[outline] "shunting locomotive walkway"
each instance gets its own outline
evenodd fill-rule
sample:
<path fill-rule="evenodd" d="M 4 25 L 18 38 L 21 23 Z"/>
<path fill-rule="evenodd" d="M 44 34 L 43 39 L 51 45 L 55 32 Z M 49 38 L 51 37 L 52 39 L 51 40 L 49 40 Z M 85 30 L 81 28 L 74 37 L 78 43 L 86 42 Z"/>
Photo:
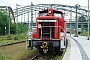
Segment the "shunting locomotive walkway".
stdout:
<path fill-rule="evenodd" d="M 68 43 L 67 51 L 64 56 L 62 60 L 90 60 L 90 40 L 87 40 L 87 37 L 83 36 L 74 37 L 74 35 L 70 36 L 71 35 L 67 35 Z"/>

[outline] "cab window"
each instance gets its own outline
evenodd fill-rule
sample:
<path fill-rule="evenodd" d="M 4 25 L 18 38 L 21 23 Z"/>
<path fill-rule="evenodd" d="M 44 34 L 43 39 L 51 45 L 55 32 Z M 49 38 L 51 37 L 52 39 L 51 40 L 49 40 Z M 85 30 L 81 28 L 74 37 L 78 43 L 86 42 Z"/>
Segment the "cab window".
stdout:
<path fill-rule="evenodd" d="M 59 13 L 54 13 L 54 16 L 61 18 L 62 18 L 62 15 Z"/>
<path fill-rule="evenodd" d="M 48 14 L 46 13 L 40 13 L 40 16 L 46 16 Z"/>

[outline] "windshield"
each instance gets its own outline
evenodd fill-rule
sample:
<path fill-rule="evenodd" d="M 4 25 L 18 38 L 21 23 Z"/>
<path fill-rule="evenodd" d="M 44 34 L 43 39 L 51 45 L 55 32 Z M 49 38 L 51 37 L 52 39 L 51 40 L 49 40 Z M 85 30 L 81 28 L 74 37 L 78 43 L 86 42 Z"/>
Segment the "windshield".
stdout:
<path fill-rule="evenodd" d="M 41 13 L 40 16 L 46 16 L 48 14 L 46 13 Z"/>
<path fill-rule="evenodd" d="M 62 15 L 59 13 L 54 13 L 54 16 L 61 18 L 62 18 Z"/>

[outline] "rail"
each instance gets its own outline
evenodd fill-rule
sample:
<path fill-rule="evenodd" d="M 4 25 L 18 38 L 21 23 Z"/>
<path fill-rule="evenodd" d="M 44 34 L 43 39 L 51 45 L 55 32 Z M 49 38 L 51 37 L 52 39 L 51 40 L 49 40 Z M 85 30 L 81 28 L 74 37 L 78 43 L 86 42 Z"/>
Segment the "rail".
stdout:
<path fill-rule="evenodd" d="M 1 44 L 0 47 L 7 46 L 15 44 L 23 43 L 27 41 L 25 40 L 17 42 L 16 42 L 5 44 Z"/>

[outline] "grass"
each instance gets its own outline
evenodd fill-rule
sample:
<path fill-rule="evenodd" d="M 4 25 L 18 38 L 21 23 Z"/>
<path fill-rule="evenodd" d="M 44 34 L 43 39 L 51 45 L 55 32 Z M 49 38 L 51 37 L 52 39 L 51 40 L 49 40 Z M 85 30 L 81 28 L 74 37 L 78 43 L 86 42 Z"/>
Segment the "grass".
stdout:
<path fill-rule="evenodd" d="M 82 36 L 87 36 L 88 32 L 86 31 L 82 33 Z"/>
<path fill-rule="evenodd" d="M 56 55 L 55 60 L 62 60 L 66 51 L 65 48 L 63 52 L 61 55 Z"/>
<path fill-rule="evenodd" d="M 8 46 L 0 47 L 0 60 L 21 60 L 22 58 L 26 58 L 29 54 L 34 52 L 36 49 L 35 48 L 32 50 L 27 50 L 26 47 L 26 43 L 19 43 L 21 44 L 16 44 Z M 26 34 L 19 34 L 18 36 L 16 35 L 12 35 L 0 36 L 0 44 L 4 44 L 16 42 L 24 40 L 26 40 L 25 36 L 26 38 Z"/>
<path fill-rule="evenodd" d="M 21 40 L 26 40 L 25 36 L 26 38 L 26 34 L 19 34 L 18 36 L 16 35 L 12 35 L 0 36 L 0 44 L 6 44 L 14 42 L 23 41 Z"/>
<path fill-rule="evenodd" d="M 1 42 L 0 40 L 0 44 L 3 44 L 1 45 L 6 44 L 14 42 L 17 42 L 18 40 L 13 41 L 15 40 L 2 40 Z"/>
<path fill-rule="evenodd" d="M 35 49 L 33 50 L 26 50 L 26 43 L 19 43 L 21 44 L 17 44 L 9 46 L 0 47 L 0 49 L 2 53 L 2 56 L 5 58 L 0 59 L 1 60 L 21 60 L 23 58 L 27 57 L 31 52 L 35 51 Z"/>
<path fill-rule="evenodd" d="M 8 46 L 0 47 L 0 60 L 21 60 L 21 59 L 26 57 L 31 53 L 36 50 L 34 47 L 34 50 L 26 50 L 26 43 L 19 43 L 21 44 L 16 44 Z M 26 40 L 25 36 L 26 38 L 26 34 L 19 34 L 18 36 L 16 35 L 12 35 L 0 36 L 0 44 L 6 44 L 20 41 L 25 40 Z"/>
<path fill-rule="evenodd" d="M 4 58 L 3 57 L 1 50 L 0 53 L 0 60 Z"/>

